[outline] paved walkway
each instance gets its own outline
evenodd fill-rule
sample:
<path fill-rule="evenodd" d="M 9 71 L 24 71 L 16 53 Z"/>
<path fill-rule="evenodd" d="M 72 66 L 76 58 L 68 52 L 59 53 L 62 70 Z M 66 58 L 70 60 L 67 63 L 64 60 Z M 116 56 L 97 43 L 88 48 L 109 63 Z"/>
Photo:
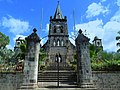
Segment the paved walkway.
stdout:
<path fill-rule="evenodd" d="M 36 90 L 86 90 L 86 89 L 74 88 L 40 88 L 38 89 Z"/>
<path fill-rule="evenodd" d="M 67 83 L 69 82 L 65 83 L 61 83 L 60 81 L 59 88 L 57 86 L 57 82 L 38 82 L 38 88 L 36 89 L 18 89 L 21 90 L 94 90 L 92 89 L 88 89 L 78 88 L 76 84 L 72 83 Z"/>
<path fill-rule="evenodd" d="M 58 83 L 56 82 L 38 82 L 38 87 L 43 88 L 57 88 L 58 87 Z M 71 82 L 59 82 L 59 87 L 62 88 L 76 88 L 77 86 L 74 82 L 70 83 Z"/>
<path fill-rule="evenodd" d="M 39 88 L 37 89 L 21 89 L 22 90 L 90 90 L 88 89 L 75 88 Z M 20 90 L 20 89 L 19 89 L 19 90 Z"/>

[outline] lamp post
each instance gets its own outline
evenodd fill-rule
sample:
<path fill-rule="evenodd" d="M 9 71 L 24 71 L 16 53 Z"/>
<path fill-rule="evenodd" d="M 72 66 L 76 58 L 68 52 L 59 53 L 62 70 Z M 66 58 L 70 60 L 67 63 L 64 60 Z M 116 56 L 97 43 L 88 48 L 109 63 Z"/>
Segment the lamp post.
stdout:
<path fill-rule="evenodd" d="M 58 76 L 57 78 L 58 80 L 58 84 L 57 82 L 58 89 L 59 87 L 59 64 L 61 61 L 61 55 L 59 54 L 60 55 L 56 54 L 55 59 L 57 63 L 58 74 L 57 72 Z"/>

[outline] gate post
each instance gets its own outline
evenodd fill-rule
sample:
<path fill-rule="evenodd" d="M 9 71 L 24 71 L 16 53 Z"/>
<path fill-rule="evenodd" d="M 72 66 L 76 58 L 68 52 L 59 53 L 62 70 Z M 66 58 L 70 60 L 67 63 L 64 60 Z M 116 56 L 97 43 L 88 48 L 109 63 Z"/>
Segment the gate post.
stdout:
<path fill-rule="evenodd" d="M 36 31 L 37 31 L 34 27 L 33 32 L 33 33 L 26 38 L 25 38 L 27 42 L 26 52 L 24 64 L 24 77 L 23 86 L 22 84 L 21 89 L 33 89 L 38 87 L 37 83 L 38 73 L 38 63 L 39 55 L 40 43 L 40 39 L 37 34 Z"/>
<path fill-rule="evenodd" d="M 90 39 L 82 34 L 82 30 L 79 30 L 79 32 L 78 36 L 75 41 L 76 45 L 76 48 L 77 52 L 76 50 L 77 58 L 77 79 L 78 87 L 85 88 L 90 88 L 88 89 L 92 88 L 90 89 L 95 90 L 95 88 L 93 84 L 92 77 L 91 65 L 89 51 L 89 41 Z"/>

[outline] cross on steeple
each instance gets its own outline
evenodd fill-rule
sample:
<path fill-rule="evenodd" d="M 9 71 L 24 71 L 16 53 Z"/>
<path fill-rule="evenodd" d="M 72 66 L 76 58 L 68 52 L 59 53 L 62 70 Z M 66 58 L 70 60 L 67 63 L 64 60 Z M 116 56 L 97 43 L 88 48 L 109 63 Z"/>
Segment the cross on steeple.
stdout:
<path fill-rule="evenodd" d="M 62 10 L 61 12 L 59 1 L 58 0 L 58 4 L 54 15 L 54 19 L 64 19 L 62 14 Z"/>

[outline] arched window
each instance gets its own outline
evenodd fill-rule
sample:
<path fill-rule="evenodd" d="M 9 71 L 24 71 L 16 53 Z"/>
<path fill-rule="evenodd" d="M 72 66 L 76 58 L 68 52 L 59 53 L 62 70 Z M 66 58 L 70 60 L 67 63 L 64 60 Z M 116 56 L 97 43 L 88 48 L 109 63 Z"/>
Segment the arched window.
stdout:
<path fill-rule="evenodd" d="M 60 46 L 60 40 L 57 40 L 57 46 Z"/>
<path fill-rule="evenodd" d="M 63 39 L 61 42 L 61 46 L 65 45 L 64 44 Z"/>
<path fill-rule="evenodd" d="M 54 39 L 53 46 L 56 46 L 56 43 Z"/>

